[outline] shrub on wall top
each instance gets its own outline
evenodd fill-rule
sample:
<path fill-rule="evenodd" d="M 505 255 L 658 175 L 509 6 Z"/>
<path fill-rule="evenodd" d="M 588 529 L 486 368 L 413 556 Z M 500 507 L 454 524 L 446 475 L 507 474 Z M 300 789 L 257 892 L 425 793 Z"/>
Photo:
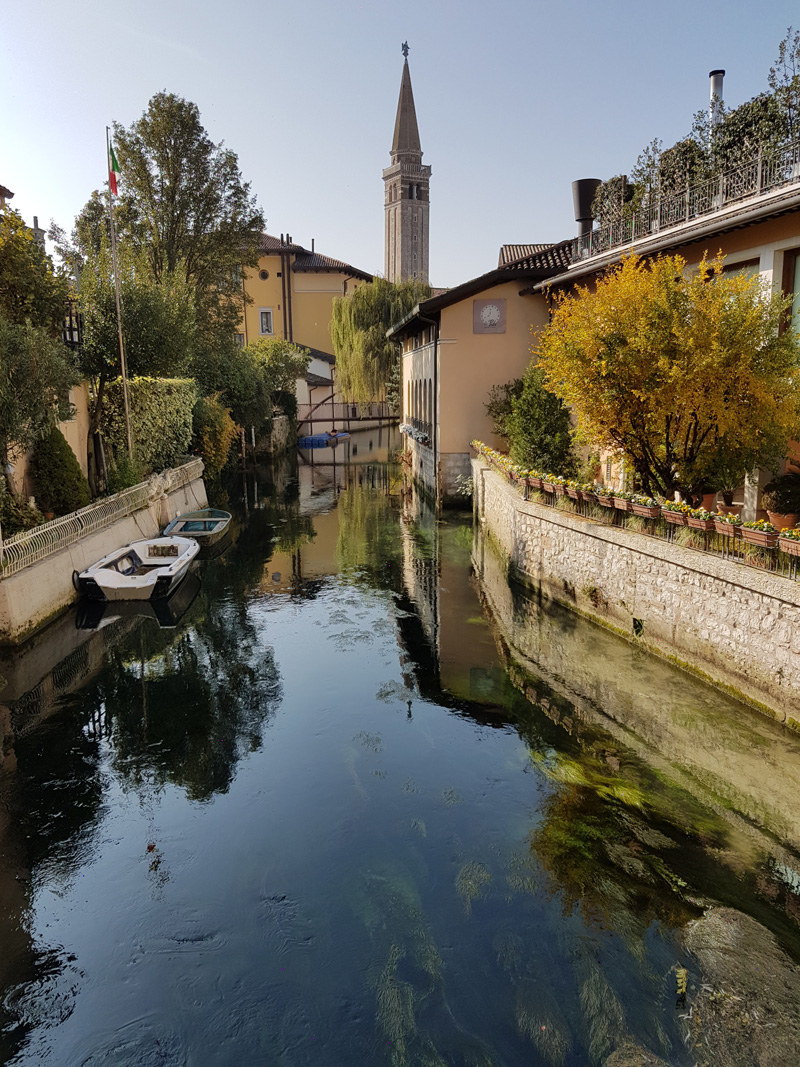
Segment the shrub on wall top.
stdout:
<path fill-rule="evenodd" d="M 187 453 L 192 434 L 192 412 L 196 399 L 196 384 L 192 379 L 130 378 L 128 385 L 134 456 L 136 463 L 146 471 L 161 470 L 178 464 Z M 104 434 L 116 457 L 121 457 L 127 450 L 122 382 L 118 379 L 107 384 L 102 427 Z"/>
<path fill-rule="evenodd" d="M 89 504 L 91 500 L 89 486 L 76 457 L 63 435 L 56 426 L 52 426 L 45 435 L 36 442 L 32 457 L 32 469 L 35 497 L 39 508 L 45 513 L 52 512 L 58 516 L 67 514 Z"/>

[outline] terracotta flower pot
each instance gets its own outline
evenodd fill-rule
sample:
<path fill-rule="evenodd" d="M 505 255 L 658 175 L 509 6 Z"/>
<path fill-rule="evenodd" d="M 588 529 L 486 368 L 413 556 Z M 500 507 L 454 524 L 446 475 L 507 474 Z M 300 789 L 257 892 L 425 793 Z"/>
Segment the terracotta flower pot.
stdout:
<path fill-rule="evenodd" d="M 632 502 L 632 512 L 637 515 L 648 518 L 658 518 L 661 512 L 660 506 L 650 506 L 639 504 Z"/>
<path fill-rule="evenodd" d="M 742 537 L 747 543 L 761 547 L 773 549 L 777 546 L 779 533 L 750 529 L 742 526 L 741 531 Z"/>
<path fill-rule="evenodd" d="M 771 524 L 779 531 L 786 528 L 792 528 L 797 525 L 798 517 L 797 513 L 779 513 L 767 510 L 767 515 Z"/>
<path fill-rule="evenodd" d="M 716 533 L 724 537 L 734 537 L 738 535 L 740 531 L 740 527 L 720 520 L 714 520 L 714 528 Z"/>
<path fill-rule="evenodd" d="M 700 519 L 693 516 L 687 516 L 688 526 L 692 528 L 702 530 L 706 532 L 710 532 L 714 530 L 714 521 L 710 519 L 708 520 Z"/>
<path fill-rule="evenodd" d="M 716 510 L 721 514 L 726 515 L 734 515 L 738 516 L 741 514 L 742 506 L 741 504 L 735 505 L 727 505 L 723 503 L 719 505 Z"/>
<path fill-rule="evenodd" d="M 683 512 L 673 511 L 662 508 L 662 516 L 665 521 L 672 524 L 682 526 L 687 525 L 687 515 Z"/>
<path fill-rule="evenodd" d="M 701 505 L 704 510 L 711 511 L 715 510 L 715 504 L 717 493 L 713 492 L 714 493 L 706 493 L 702 495 Z"/>
<path fill-rule="evenodd" d="M 800 556 L 800 540 L 780 537 L 778 543 L 781 551 L 789 555 Z"/>

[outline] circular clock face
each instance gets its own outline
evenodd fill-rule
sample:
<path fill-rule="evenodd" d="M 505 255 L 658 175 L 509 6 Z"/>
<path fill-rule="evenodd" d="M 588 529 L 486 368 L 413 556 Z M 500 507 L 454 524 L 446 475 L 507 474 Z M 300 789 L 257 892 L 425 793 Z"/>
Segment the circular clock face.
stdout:
<path fill-rule="evenodd" d="M 480 319 L 484 326 L 489 327 L 494 327 L 499 324 L 501 317 L 501 312 L 499 308 L 496 304 L 491 303 L 485 305 L 480 312 Z"/>

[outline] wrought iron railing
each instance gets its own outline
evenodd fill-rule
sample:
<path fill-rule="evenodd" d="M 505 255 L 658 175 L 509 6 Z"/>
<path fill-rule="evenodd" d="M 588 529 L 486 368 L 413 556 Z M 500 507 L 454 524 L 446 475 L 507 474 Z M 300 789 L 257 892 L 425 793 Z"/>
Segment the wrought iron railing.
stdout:
<path fill-rule="evenodd" d="M 727 205 L 767 194 L 784 186 L 800 183 L 800 141 L 772 153 L 766 154 L 761 151 L 749 161 L 671 196 L 661 197 L 637 212 L 613 221 L 578 237 L 572 243 L 572 261 L 585 259 L 720 210 Z"/>
<path fill-rule="evenodd" d="M 203 475 L 203 461 L 195 458 L 177 468 L 167 470 L 145 482 L 108 497 L 102 498 L 77 511 L 50 521 L 4 540 L 0 536 L 0 580 L 29 566 L 130 514 L 145 507 L 162 493 L 176 490 L 185 486 Z"/>

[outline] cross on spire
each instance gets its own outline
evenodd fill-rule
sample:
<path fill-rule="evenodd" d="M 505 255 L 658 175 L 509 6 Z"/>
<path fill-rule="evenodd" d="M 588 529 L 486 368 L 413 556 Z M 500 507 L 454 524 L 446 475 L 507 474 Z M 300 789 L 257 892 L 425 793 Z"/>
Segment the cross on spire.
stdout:
<path fill-rule="evenodd" d="M 401 47 L 401 50 L 404 57 L 407 58 L 409 53 L 409 46 L 407 41 L 404 41 Z"/>

